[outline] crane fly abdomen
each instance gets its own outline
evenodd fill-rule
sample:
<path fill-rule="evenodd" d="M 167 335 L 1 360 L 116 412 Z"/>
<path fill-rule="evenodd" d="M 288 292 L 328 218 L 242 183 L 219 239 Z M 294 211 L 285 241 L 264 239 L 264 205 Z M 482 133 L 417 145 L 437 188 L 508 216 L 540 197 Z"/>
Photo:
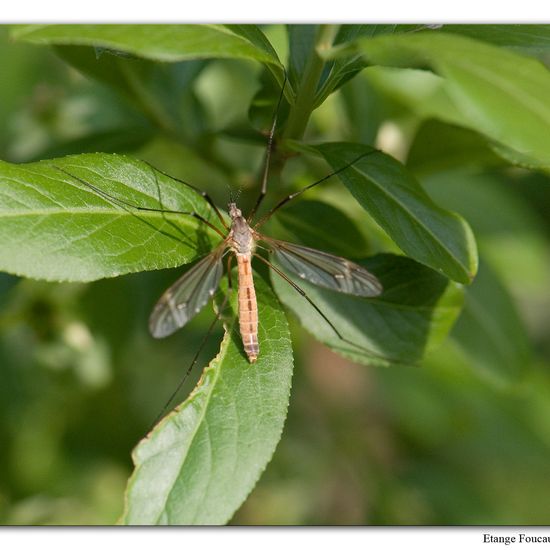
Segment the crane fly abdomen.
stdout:
<path fill-rule="evenodd" d="M 234 203 L 229 203 L 229 212 L 232 222 L 228 238 L 229 244 L 237 259 L 238 275 L 238 311 L 240 332 L 245 352 L 251 364 L 256 361 L 259 354 L 258 331 L 258 316 L 257 303 L 252 272 L 251 259 L 255 246 L 254 234 L 241 212 Z"/>
<path fill-rule="evenodd" d="M 248 254 L 236 254 L 238 270 L 238 311 L 240 332 L 245 352 L 251 364 L 256 361 L 259 354 L 258 331 L 258 310 L 251 265 L 251 256 Z"/>

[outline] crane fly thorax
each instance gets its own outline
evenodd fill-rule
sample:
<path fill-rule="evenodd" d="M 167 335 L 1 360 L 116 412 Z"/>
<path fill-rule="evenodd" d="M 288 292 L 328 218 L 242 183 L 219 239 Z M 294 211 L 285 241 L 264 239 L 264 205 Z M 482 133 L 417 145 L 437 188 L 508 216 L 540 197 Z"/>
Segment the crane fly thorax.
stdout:
<path fill-rule="evenodd" d="M 229 203 L 229 213 L 232 221 L 229 236 L 229 243 L 231 247 L 237 255 L 245 255 L 249 256 L 253 253 L 255 246 L 254 234 L 248 223 L 240 211 L 234 203 Z"/>

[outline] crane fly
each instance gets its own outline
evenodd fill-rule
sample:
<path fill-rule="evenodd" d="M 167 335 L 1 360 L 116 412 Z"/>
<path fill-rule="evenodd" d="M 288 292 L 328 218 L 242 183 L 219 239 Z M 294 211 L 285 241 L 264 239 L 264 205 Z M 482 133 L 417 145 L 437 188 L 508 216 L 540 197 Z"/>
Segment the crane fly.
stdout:
<path fill-rule="evenodd" d="M 329 325 L 339 339 L 372 355 L 374 353 L 345 338 L 322 311 L 293 280 L 286 275 L 285 271 L 317 286 L 345 294 L 361 297 L 376 297 L 383 291 L 382 286 L 377 277 L 360 265 L 349 260 L 320 250 L 272 238 L 259 232 L 258 228 L 287 203 L 309 189 L 336 175 L 369 154 L 374 154 L 376 150 L 366 152 L 338 170 L 282 199 L 255 224 L 252 220 L 266 193 L 267 172 L 269 149 L 261 192 L 251 213 L 246 218 L 235 202 L 231 201 L 228 206 L 230 225 L 210 197 L 204 192 L 184 181 L 175 179 L 198 193 L 211 205 L 227 233 L 195 212 L 188 212 L 142 207 L 113 196 L 59 166 L 54 167 L 82 183 L 104 198 L 119 205 L 147 212 L 154 211 L 192 216 L 208 226 L 222 237 L 222 242 L 206 256 L 200 260 L 163 293 L 152 311 L 149 322 L 150 333 L 156 338 L 165 338 L 186 325 L 213 297 L 223 274 L 223 259 L 228 254 L 227 271 L 231 290 L 231 261 L 236 257 L 238 278 L 238 312 L 240 333 L 244 349 L 249 361 L 253 363 L 258 359 L 260 352 L 258 337 L 258 311 L 251 263 L 253 257 L 264 263 L 285 280 L 303 297 L 307 300 Z M 261 246 L 272 253 L 281 269 L 255 251 Z M 219 318 L 220 311 L 211 327 Z M 197 353 L 192 366 L 196 363 Z"/>
<path fill-rule="evenodd" d="M 289 280 L 282 272 L 269 261 L 254 252 L 258 242 L 264 243 L 274 255 L 277 261 L 284 269 L 313 284 L 347 294 L 365 297 L 378 296 L 383 289 L 377 278 L 363 267 L 346 259 L 311 248 L 267 237 L 251 226 L 235 203 L 231 202 L 228 207 L 231 222 L 228 235 L 220 245 L 188 271 L 165 292 L 157 303 L 150 318 L 150 331 L 154 337 L 161 338 L 169 335 L 183 326 L 202 309 L 214 294 L 223 273 L 222 258 L 227 251 L 231 251 L 237 259 L 238 285 L 238 311 L 240 332 L 245 352 L 251 364 L 256 361 L 260 352 L 258 337 L 258 312 L 251 265 L 252 256 L 266 263 L 280 275 Z"/>
<path fill-rule="evenodd" d="M 191 216 L 208 226 L 221 236 L 222 242 L 212 251 L 198 262 L 164 292 L 153 309 L 149 322 L 149 329 L 154 338 L 164 338 L 186 325 L 213 297 L 223 274 L 223 259 L 227 255 L 228 294 L 232 291 L 231 274 L 231 260 L 236 257 L 238 278 L 238 313 L 240 333 L 245 353 L 250 363 L 255 363 L 261 353 L 258 338 L 258 310 L 251 264 L 253 256 L 261 261 L 289 283 L 325 320 L 339 339 L 372 355 L 376 354 L 345 338 L 323 312 L 285 272 L 289 272 L 314 285 L 345 294 L 361 297 L 376 297 L 383 291 L 382 286 L 377 277 L 358 264 L 344 258 L 301 245 L 275 239 L 262 234 L 258 230 L 272 215 L 289 202 L 308 190 L 345 170 L 365 156 L 379 152 L 375 149 L 365 152 L 344 166 L 281 200 L 254 224 L 253 220 L 267 192 L 268 174 L 278 111 L 283 95 L 282 89 L 268 138 L 261 189 L 255 204 L 246 218 L 233 200 L 228 205 L 230 225 L 207 193 L 184 181 L 172 178 L 190 188 L 204 198 L 218 217 L 226 232 L 195 212 L 188 212 L 141 207 L 110 195 L 94 185 L 57 166 L 56 168 L 90 188 L 104 198 L 119 205 L 146 212 L 153 211 Z M 259 246 L 266 247 L 274 256 L 281 269 L 255 251 Z M 195 364 L 206 338 L 221 315 L 222 305 L 183 380 Z"/>

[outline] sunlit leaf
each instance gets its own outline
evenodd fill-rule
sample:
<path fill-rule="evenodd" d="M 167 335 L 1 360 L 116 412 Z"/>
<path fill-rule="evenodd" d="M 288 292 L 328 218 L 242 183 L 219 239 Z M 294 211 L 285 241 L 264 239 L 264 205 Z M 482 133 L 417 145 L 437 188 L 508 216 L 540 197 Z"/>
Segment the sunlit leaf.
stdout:
<path fill-rule="evenodd" d="M 497 46 L 503 46 L 516 51 L 540 57 L 542 61 L 548 60 L 548 55 L 550 52 L 550 25 L 544 24 L 476 24 L 472 25 L 465 24 L 461 25 L 440 25 L 443 32 L 463 35 L 493 44 Z"/>
<path fill-rule="evenodd" d="M 136 468 L 128 484 L 124 523 L 135 525 L 166 524 L 209 525 L 226 523 L 248 495 L 270 459 L 280 438 L 287 411 L 293 363 L 288 326 L 280 305 L 261 277 L 255 277 L 259 310 L 259 331 L 260 355 L 256 363 L 250 364 L 245 356 L 235 320 L 231 321 L 218 355 L 205 370 L 196 388 L 186 401 L 167 417 L 138 445 L 133 454 Z"/>
<path fill-rule="evenodd" d="M 281 300 L 298 318 L 303 327 L 333 350 L 361 364 L 382 366 L 397 365 L 413 365 L 421 359 L 426 349 L 438 343 L 445 337 L 459 313 L 462 303 L 462 292 L 460 287 L 434 271 L 405 257 L 383 254 L 359 262 L 376 276 L 383 285 L 383 293 L 377 298 L 357 298 L 329 290 L 323 290 L 296 277 L 291 277 L 305 292 L 348 342 L 342 340 L 308 301 L 276 274 L 272 272 L 272 281 Z"/>
<path fill-rule="evenodd" d="M 461 36 L 442 33 L 425 32 L 405 35 L 385 36 L 369 39 L 360 39 L 340 51 L 339 55 L 348 55 L 353 51 L 362 53 L 371 64 L 401 67 L 429 67 L 444 78 L 446 90 L 464 120 L 464 124 L 521 153 L 546 163 L 550 162 L 550 146 L 547 138 L 550 126 L 550 108 L 547 99 L 550 94 L 550 73 L 540 62 L 513 52 Z"/>
<path fill-rule="evenodd" d="M 268 64 L 281 83 L 283 77 L 282 68 L 275 51 L 260 30 L 254 26 L 234 25 L 229 26 L 221 25 L 19 25 L 12 28 L 12 37 L 37 44 L 92 46 L 98 48 L 105 48 L 157 61 L 170 62 L 211 58 L 236 58 L 253 60 Z"/>
<path fill-rule="evenodd" d="M 164 175 L 145 163 L 124 156 L 101 154 L 85 154 L 18 166 L 0 161 L 0 268 L 10 273 L 48 280 L 88 281 L 133 272 L 174 267 L 191 261 L 209 251 L 221 239 L 209 226 L 188 215 L 164 213 L 160 211 L 144 211 L 113 201 L 99 191 L 137 207 L 181 211 L 193 211 L 215 223 L 216 216 L 203 198 L 189 187 Z M 96 187 L 97 191 L 85 185 L 83 180 Z"/>

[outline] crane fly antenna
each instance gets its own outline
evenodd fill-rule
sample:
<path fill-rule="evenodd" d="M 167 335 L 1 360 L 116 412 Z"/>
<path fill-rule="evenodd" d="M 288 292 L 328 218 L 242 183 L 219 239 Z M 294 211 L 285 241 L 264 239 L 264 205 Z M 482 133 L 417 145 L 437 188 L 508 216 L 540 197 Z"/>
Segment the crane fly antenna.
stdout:
<path fill-rule="evenodd" d="M 267 184 L 269 172 L 272 151 L 273 149 L 274 138 L 279 110 L 284 96 L 284 91 L 287 81 L 287 74 L 285 69 L 284 75 L 284 79 L 279 96 L 277 104 L 272 121 L 271 129 L 269 133 L 263 172 L 261 189 L 255 204 L 248 216 L 246 221 L 250 222 L 260 206 L 267 193 Z"/>
<path fill-rule="evenodd" d="M 240 187 L 235 191 L 229 186 L 228 185 L 230 202 L 233 203 L 237 203 L 239 199 L 242 192 L 242 190 Z"/>
<path fill-rule="evenodd" d="M 177 386 L 168 399 L 162 409 L 149 428 L 148 433 L 149 433 L 164 415 L 169 408 L 174 399 L 186 382 L 198 360 L 201 353 L 205 346 L 207 341 L 211 334 L 215 326 L 220 319 L 227 304 L 233 289 L 231 275 L 231 264 L 233 256 L 229 254 L 227 263 L 228 285 L 227 292 L 217 312 L 215 317 L 209 326 L 199 345 L 199 346 L 189 366 Z"/>
<path fill-rule="evenodd" d="M 254 228 L 255 230 L 268 221 L 273 214 L 290 201 L 299 196 L 306 191 L 322 183 L 339 174 L 353 165 L 363 158 L 372 154 L 378 153 L 380 150 L 375 149 L 363 153 L 353 160 L 336 170 L 328 174 L 320 179 L 293 193 L 287 196 L 281 200 L 263 216 L 260 220 L 255 223 Z"/>
<path fill-rule="evenodd" d="M 92 184 L 56 165 L 52 165 L 53 167 L 81 183 L 91 189 L 100 196 L 109 201 L 124 207 L 128 207 L 143 212 L 157 212 L 167 214 L 178 214 L 191 216 L 205 224 L 217 233 L 224 239 L 225 235 L 219 229 L 206 219 L 195 212 L 189 211 L 166 210 L 154 208 L 139 206 L 119 198 L 113 196 L 109 194 Z"/>
<path fill-rule="evenodd" d="M 391 358 L 379 355 L 369 349 L 359 345 L 352 341 L 344 337 L 341 333 L 320 308 L 316 305 L 302 288 L 293 281 L 283 272 L 274 265 L 268 260 L 257 254 L 253 255 L 264 263 L 295 289 L 302 297 L 306 299 L 309 303 L 324 320 L 340 340 L 375 358 L 394 364 L 406 364 L 398 359 Z"/>

